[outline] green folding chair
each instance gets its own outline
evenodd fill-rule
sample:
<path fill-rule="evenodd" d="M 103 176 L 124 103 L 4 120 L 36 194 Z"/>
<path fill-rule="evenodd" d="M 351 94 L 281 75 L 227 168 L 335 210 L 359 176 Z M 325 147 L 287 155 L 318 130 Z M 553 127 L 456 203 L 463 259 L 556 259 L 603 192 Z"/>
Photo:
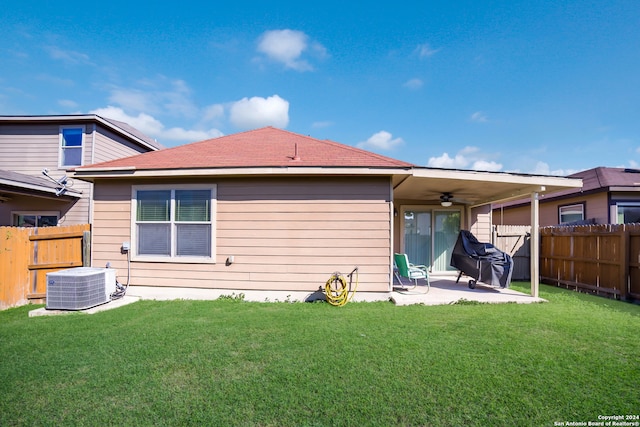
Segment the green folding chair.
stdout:
<path fill-rule="evenodd" d="M 427 292 L 430 288 L 429 277 L 427 267 L 423 265 L 415 265 L 410 263 L 406 254 L 394 253 L 394 262 L 395 266 L 394 271 L 395 276 L 399 283 L 402 290 L 410 290 L 415 288 L 418 284 L 418 280 L 423 279 L 425 280 L 427 287 Z M 403 281 L 403 278 L 408 279 L 410 284 L 414 284 L 410 287 L 407 287 Z"/>

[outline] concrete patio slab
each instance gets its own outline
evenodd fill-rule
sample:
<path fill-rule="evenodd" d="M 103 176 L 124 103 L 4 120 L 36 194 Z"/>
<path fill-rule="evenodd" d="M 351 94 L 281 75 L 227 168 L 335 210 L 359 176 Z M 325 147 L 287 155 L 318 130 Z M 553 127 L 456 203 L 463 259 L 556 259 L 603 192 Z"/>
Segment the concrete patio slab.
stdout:
<path fill-rule="evenodd" d="M 546 302 L 546 300 L 526 294 L 507 288 L 496 288 L 480 283 L 476 285 L 475 289 L 469 289 L 467 280 L 461 280 L 458 284 L 455 277 L 447 276 L 437 277 L 431 276 L 430 281 L 431 286 L 427 293 L 426 283 L 420 283 L 415 289 L 406 291 L 393 291 L 390 298 L 396 305 L 422 304 L 427 305 L 441 305 L 452 304 L 461 301 L 472 301 L 482 303 L 533 303 Z"/>
<path fill-rule="evenodd" d="M 429 305 L 442 305 L 451 304 L 461 301 L 472 301 L 482 303 L 532 303 L 545 302 L 544 299 L 534 297 L 508 288 L 504 289 L 495 288 L 478 283 L 475 289 L 470 289 L 464 279 L 457 283 L 454 276 L 431 276 L 430 281 L 431 285 L 429 290 L 424 281 L 419 282 L 418 286 L 410 290 L 401 290 L 397 289 L 391 292 L 357 292 L 353 297 L 352 302 L 366 302 L 389 301 L 399 306 L 416 304 Z M 29 313 L 30 317 L 73 313 L 80 312 L 90 314 L 123 306 L 141 300 L 214 300 L 222 297 L 241 297 L 244 301 L 259 302 L 310 302 L 318 300 L 324 300 L 324 294 L 319 291 L 314 292 L 304 291 L 266 291 L 182 288 L 164 287 L 129 286 L 127 293 L 123 298 L 85 310 L 74 311 L 60 310 L 48 310 L 44 308 L 33 310 Z"/>
<path fill-rule="evenodd" d="M 125 295 L 124 297 L 84 310 L 49 310 L 44 307 L 29 311 L 29 317 L 58 315 L 82 312 L 82 313 L 91 314 L 124 306 L 140 300 L 141 298 L 129 295 Z"/>

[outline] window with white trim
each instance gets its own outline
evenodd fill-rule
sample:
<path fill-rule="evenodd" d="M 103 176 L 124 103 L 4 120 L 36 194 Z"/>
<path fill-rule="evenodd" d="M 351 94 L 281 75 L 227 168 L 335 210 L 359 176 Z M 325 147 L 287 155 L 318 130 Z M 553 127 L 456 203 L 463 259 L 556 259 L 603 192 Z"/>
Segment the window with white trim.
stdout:
<path fill-rule="evenodd" d="M 134 186 L 132 198 L 132 246 L 134 259 L 154 261 L 189 262 L 215 262 L 215 212 L 216 186 L 182 185 L 180 186 Z"/>
<path fill-rule="evenodd" d="M 584 206 L 583 202 L 578 204 L 563 206 L 559 206 L 559 223 L 561 224 L 584 220 Z"/>
<path fill-rule="evenodd" d="M 619 224 L 640 223 L 640 203 L 636 202 L 628 202 L 622 203 L 618 202 L 616 205 L 617 211 L 617 223 Z"/>
<path fill-rule="evenodd" d="M 61 126 L 59 136 L 60 142 L 59 167 L 66 167 L 81 166 L 84 141 L 84 136 L 85 130 L 84 126 Z"/>

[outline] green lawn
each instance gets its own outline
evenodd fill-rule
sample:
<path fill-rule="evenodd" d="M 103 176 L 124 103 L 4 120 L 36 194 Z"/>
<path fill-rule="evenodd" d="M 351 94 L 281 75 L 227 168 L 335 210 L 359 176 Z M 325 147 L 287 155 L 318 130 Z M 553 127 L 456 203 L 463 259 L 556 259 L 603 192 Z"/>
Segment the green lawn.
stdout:
<path fill-rule="evenodd" d="M 525 305 L 507 304 L 499 305 L 463 304 L 444 306 L 395 306 L 390 303 L 350 303 L 340 308 L 324 303 L 250 303 L 230 299 L 214 301 L 139 302 L 120 308 L 91 315 L 76 313 L 64 316 L 27 318 L 32 305 L 0 312 L 0 425 L 84 425 L 157 426 L 161 425 L 252 426 L 395 426 L 552 426 L 556 423 L 598 421 L 598 416 L 640 414 L 640 306 L 600 298 L 541 285 L 540 294 L 548 303 Z M 527 283 L 514 286 L 525 291 Z"/>

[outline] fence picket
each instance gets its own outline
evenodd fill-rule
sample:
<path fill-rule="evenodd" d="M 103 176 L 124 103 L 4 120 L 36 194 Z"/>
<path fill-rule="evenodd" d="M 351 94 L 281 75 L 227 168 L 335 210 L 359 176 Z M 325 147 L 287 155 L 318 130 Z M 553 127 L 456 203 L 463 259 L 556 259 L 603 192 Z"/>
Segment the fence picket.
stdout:
<path fill-rule="evenodd" d="M 544 227 L 540 229 L 541 244 L 540 259 L 540 276 L 542 282 L 619 299 L 640 299 L 640 228 L 640 224 L 596 224 L 560 227 Z"/>
<path fill-rule="evenodd" d="M 83 224 L 70 226 L 34 228 L 0 227 L 0 310 L 33 302 L 42 302 L 46 295 L 46 273 L 83 265 L 83 244 L 85 232 L 90 232 L 90 224 Z"/>

